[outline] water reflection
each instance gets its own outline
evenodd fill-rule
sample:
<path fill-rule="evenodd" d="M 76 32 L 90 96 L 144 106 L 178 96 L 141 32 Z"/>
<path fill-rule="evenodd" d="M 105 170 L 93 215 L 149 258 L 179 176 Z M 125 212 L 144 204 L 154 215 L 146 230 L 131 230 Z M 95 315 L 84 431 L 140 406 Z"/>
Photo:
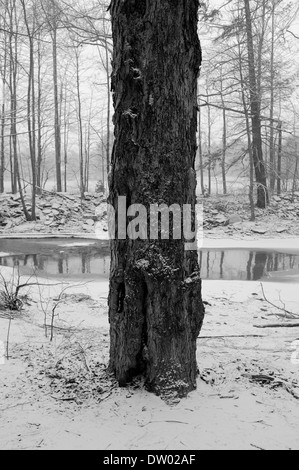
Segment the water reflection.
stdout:
<path fill-rule="evenodd" d="M 203 250 L 199 256 L 202 278 L 205 279 L 242 280 L 255 281 L 263 279 L 268 276 L 277 278 L 278 276 L 273 276 L 273 273 L 280 273 L 283 278 L 283 271 L 295 276 L 299 274 L 299 255 L 286 254 L 286 253 L 260 251 L 240 250 Z"/>
<path fill-rule="evenodd" d="M 0 257 L 0 266 L 20 266 L 22 274 L 31 274 L 34 269 L 39 275 L 52 276 L 66 276 L 77 277 L 88 276 L 109 278 L 110 258 L 108 246 L 99 246 L 95 243 L 91 245 L 83 246 L 43 245 L 39 242 L 35 248 L 38 253 L 18 254 Z M 268 276 L 276 278 L 283 277 L 283 272 L 291 276 L 295 275 L 299 276 L 299 255 L 294 255 L 276 252 L 241 250 L 215 250 L 202 250 L 199 254 L 199 262 L 203 279 L 243 280 L 256 281 Z"/>
<path fill-rule="evenodd" d="M 35 270 L 39 275 L 54 276 L 73 276 L 71 277 L 93 276 L 108 277 L 109 273 L 110 258 L 108 246 L 96 241 L 92 242 L 84 241 L 75 243 L 71 240 L 63 240 L 59 242 L 56 240 L 48 240 L 44 242 L 39 240 L 34 243 L 31 241 L 24 241 L 22 242 L 13 240 L 5 243 L 0 242 L 0 252 L 7 251 L 16 253 L 10 256 L 0 256 L 0 265 L 10 267 L 19 266 L 22 274 L 30 274 Z M 24 253 L 17 253 L 22 250 Z"/>

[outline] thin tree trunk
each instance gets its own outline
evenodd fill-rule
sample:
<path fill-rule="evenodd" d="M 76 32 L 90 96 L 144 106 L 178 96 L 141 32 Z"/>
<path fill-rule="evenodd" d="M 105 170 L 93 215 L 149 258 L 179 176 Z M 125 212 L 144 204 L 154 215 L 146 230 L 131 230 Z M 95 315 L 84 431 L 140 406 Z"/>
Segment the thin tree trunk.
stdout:
<path fill-rule="evenodd" d="M 223 132 L 222 151 L 222 159 L 221 164 L 222 172 L 223 190 L 223 194 L 226 195 L 227 193 L 226 173 L 226 158 L 227 138 L 227 129 L 226 112 L 224 108 L 223 110 Z"/>
<path fill-rule="evenodd" d="M 59 114 L 60 114 L 59 100 L 58 81 L 58 73 L 57 50 L 57 29 L 56 18 L 53 18 L 52 43 L 53 67 L 54 96 L 54 108 L 55 116 L 54 120 L 55 136 L 55 154 L 56 174 L 56 178 L 57 192 L 62 192 L 62 186 L 61 163 L 61 131 Z M 52 15 L 55 16 L 55 11 Z"/>
<path fill-rule="evenodd" d="M 297 140 L 296 143 L 296 158 L 294 174 L 292 188 L 292 198 L 294 201 L 294 194 L 296 190 L 297 185 L 298 169 L 298 161 L 299 159 L 297 153 L 298 147 Z"/>
<path fill-rule="evenodd" d="M 5 115 L 6 111 L 6 84 L 7 62 L 6 36 L 5 33 L 4 42 L 4 54 L 2 74 L 2 95 L 1 118 L 1 136 L 0 159 L 0 193 L 4 193 L 4 185 L 5 163 L 5 139 L 6 117 Z"/>
<path fill-rule="evenodd" d="M 262 69 L 263 61 L 262 63 L 265 38 L 266 28 L 266 4 L 267 0 L 262 0 L 261 10 L 261 14 L 258 23 L 258 30 L 257 34 L 258 38 L 257 57 L 257 71 L 256 75 L 257 85 L 257 93 L 259 97 L 261 103 L 262 89 L 262 80 L 263 76 Z"/>
<path fill-rule="evenodd" d="M 2 84 L 3 88 L 2 105 L 1 109 L 2 113 L 1 118 L 1 137 L 0 164 L 0 193 L 4 193 L 4 185 L 5 163 L 5 133 L 6 121 L 5 114 L 6 110 L 5 101 L 5 85 L 4 83 Z"/>
<path fill-rule="evenodd" d="M 85 140 L 85 165 L 84 182 L 87 193 L 89 191 L 89 187 L 90 167 L 90 161 L 91 141 L 91 104 L 90 102 L 90 107 L 89 114 L 86 131 Z"/>
<path fill-rule="evenodd" d="M 10 110 L 11 118 L 10 156 L 11 184 L 12 193 L 17 193 L 17 169 L 18 163 L 17 140 L 17 90 L 18 45 L 18 35 L 17 37 L 18 25 L 16 15 L 16 0 L 12 0 L 10 3 L 10 39 L 9 43 L 10 47 Z M 12 34 L 14 30 L 15 34 Z"/>
<path fill-rule="evenodd" d="M 27 208 L 22 186 L 22 182 L 20 174 L 19 163 L 17 158 L 16 174 L 17 176 L 18 187 L 21 200 L 22 207 L 24 215 L 25 215 L 26 221 L 32 221 L 32 217 Z"/>
<path fill-rule="evenodd" d="M 31 212 L 32 220 L 36 221 L 36 194 L 37 178 L 36 180 L 37 175 L 36 154 L 36 107 L 35 84 L 35 72 L 34 49 L 34 45 L 33 40 L 34 39 L 30 38 L 30 60 L 32 63 L 32 73 L 31 77 L 32 87 L 31 105 L 32 125 L 32 155 L 31 159 L 32 165 L 32 208 Z"/>
<path fill-rule="evenodd" d="M 65 141 L 64 148 L 64 191 L 67 192 L 67 175 L 68 157 L 68 146 L 66 142 Z"/>
<path fill-rule="evenodd" d="M 101 146 L 101 150 L 102 160 L 101 159 L 102 167 L 102 180 L 103 186 L 105 189 L 105 151 L 104 136 L 102 132 Z"/>
<path fill-rule="evenodd" d="M 36 168 L 36 115 L 35 104 L 36 100 L 35 95 L 35 76 L 34 45 L 33 34 L 35 27 L 34 11 L 33 14 L 33 23 L 32 32 L 30 31 L 30 27 L 28 21 L 25 1 L 21 0 L 23 11 L 25 24 L 29 42 L 29 70 L 28 81 L 27 104 L 27 111 L 28 133 L 31 166 L 32 178 L 32 199 L 31 216 L 32 220 L 36 220 L 36 183 L 37 185 L 36 176 L 37 173 Z"/>
<path fill-rule="evenodd" d="M 105 36 L 105 54 L 106 64 L 107 86 L 107 141 L 106 148 L 107 170 L 107 174 L 109 174 L 110 170 L 110 159 L 111 161 L 110 152 L 110 136 L 111 114 L 111 101 L 110 84 L 110 80 L 109 59 L 109 53 L 107 39 Z"/>
<path fill-rule="evenodd" d="M 252 134 L 253 156 L 256 178 L 256 182 L 258 186 L 257 191 L 258 195 L 257 200 L 257 206 L 260 208 L 266 208 L 269 201 L 267 186 L 265 167 L 264 165 L 262 147 L 261 123 L 260 106 L 260 97 L 258 91 L 258 84 L 256 76 L 255 65 L 254 49 L 252 27 L 252 21 L 249 0 L 244 0 L 246 19 L 246 32 L 247 38 L 248 60 L 249 77 L 250 87 L 252 123 Z"/>
<path fill-rule="evenodd" d="M 282 123 L 283 122 L 279 121 L 278 128 L 278 140 L 279 138 L 278 146 L 277 165 L 277 195 L 280 196 L 281 194 L 281 182 L 282 176 L 281 172 L 282 168 Z"/>
<path fill-rule="evenodd" d="M 211 150 L 211 110 L 209 104 L 209 98 L 207 98 L 208 106 L 208 144 L 207 148 L 208 152 L 208 193 L 210 196 L 212 191 L 211 182 L 211 167 L 212 163 Z M 208 90 L 208 86 L 207 88 L 207 97 L 209 93 Z"/>
<path fill-rule="evenodd" d="M 85 189 L 84 178 L 84 167 L 83 144 L 83 136 L 82 113 L 81 93 L 80 84 L 80 76 L 79 55 L 79 51 L 75 49 L 76 65 L 76 80 L 77 90 L 78 112 L 78 118 L 79 140 L 79 160 L 80 182 L 80 190 L 81 200 L 85 199 L 84 198 Z"/>
<path fill-rule="evenodd" d="M 1 117 L 1 130 L 0 161 L 0 193 L 3 193 L 5 189 L 4 179 L 5 173 L 5 141 L 6 119 L 6 115 L 5 117 L 6 109 L 7 78 L 8 54 L 8 43 L 7 32 L 3 30 L 3 54 L 1 67 L 2 85 L 2 94 Z M 8 0 L 5 0 L 3 7 L 3 12 L 2 19 L 3 29 L 5 29 L 7 25 Z"/>
<path fill-rule="evenodd" d="M 67 96 L 67 84 L 65 84 L 64 108 L 64 191 L 67 192 L 67 179 L 68 159 L 68 152 L 69 132 L 69 114 L 67 111 L 67 101 L 68 103 Z"/>
<path fill-rule="evenodd" d="M 241 47 L 240 36 L 238 36 L 239 69 L 241 88 L 241 95 L 245 118 L 246 126 L 247 137 L 249 158 L 249 167 L 250 171 L 249 182 L 249 197 L 251 216 L 250 220 L 253 221 L 255 220 L 254 189 L 254 162 L 252 148 L 252 142 L 251 135 L 250 122 L 247 102 L 244 89 L 245 89 L 245 85 L 244 74 L 242 64 L 242 54 Z"/>
<path fill-rule="evenodd" d="M 272 24 L 271 47 L 270 70 L 270 137 L 269 141 L 270 163 L 270 189 L 272 194 L 275 189 L 275 179 L 276 181 L 275 174 L 276 170 L 275 166 L 275 151 L 274 128 L 274 92 L 275 94 L 274 85 L 274 63 L 275 41 L 275 4 L 276 0 L 271 0 L 273 1 L 272 14 Z"/>
<path fill-rule="evenodd" d="M 200 178 L 201 192 L 203 196 L 205 192 L 204 181 L 204 173 L 203 160 L 202 141 L 202 132 L 201 113 L 201 108 L 199 105 L 198 110 L 198 146 L 199 162 Z"/>
<path fill-rule="evenodd" d="M 111 6 L 114 47 L 112 87 L 114 94 L 115 116 L 115 142 L 113 151 L 110 184 L 110 202 L 116 210 L 116 221 L 123 216 L 118 209 L 118 197 L 125 196 L 127 207 L 134 203 L 143 205 L 149 215 L 150 204 L 189 204 L 194 210 L 196 199 L 196 178 L 194 169 L 196 152 L 197 106 L 197 82 L 201 60 L 200 46 L 197 35 L 197 24 L 198 0 L 179 0 L 175 2 L 141 1 L 136 8 L 121 0 L 112 0 Z M 184 251 L 184 240 L 133 240 L 121 235 L 111 242 L 111 264 L 109 306 L 110 336 L 110 368 L 115 374 L 119 384 L 125 386 L 135 375 L 144 374 L 148 389 L 164 396 L 184 396 L 196 387 L 197 370 L 196 357 L 196 343 L 204 318 L 197 251 Z M 140 229 L 147 231 L 143 224 Z"/>
<path fill-rule="evenodd" d="M 41 34 L 39 34 L 38 47 L 37 58 L 38 56 L 38 85 L 37 108 L 37 120 L 38 124 L 37 139 L 37 175 L 36 179 L 37 187 L 37 191 L 40 195 L 42 186 L 42 166 L 43 160 L 42 137 L 42 80 L 41 71 L 42 73 L 41 66 Z"/>

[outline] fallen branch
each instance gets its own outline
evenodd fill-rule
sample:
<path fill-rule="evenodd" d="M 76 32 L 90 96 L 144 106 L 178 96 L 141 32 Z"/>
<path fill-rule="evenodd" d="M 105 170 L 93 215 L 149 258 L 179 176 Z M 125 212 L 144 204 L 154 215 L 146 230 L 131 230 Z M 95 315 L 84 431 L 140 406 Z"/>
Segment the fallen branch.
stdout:
<path fill-rule="evenodd" d="M 32 404 L 32 401 L 29 401 L 25 402 L 17 403 L 13 405 L 12 405 L 2 408 L 0 408 L 0 412 L 4 412 L 10 409 L 15 408 L 20 406 L 24 406 L 30 404 L 28 405 Z"/>
<path fill-rule="evenodd" d="M 264 329 L 269 328 L 297 328 L 299 327 L 299 323 L 286 323 L 284 324 L 278 324 L 260 325 L 253 325 L 255 329 L 256 328 Z"/>
<path fill-rule="evenodd" d="M 286 318 L 294 319 L 299 318 L 299 315 L 285 309 L 285 307 L 280 307 L 268 300 L 265 293 L 263 284 L 261 282 L 261 286 L 264 299 L 268 304 L 277 309 L 284 312 Z"/>
<path fill-rule="evenodd" d="M 247 374 L 242 374 L 242 377 L 245 377 L 257 382 L 266 383 L 272 383 L 275 381 L 275 377 L 264 374 L 255 374 L 245 373 Z"/>
<path fill-rule="evenodd" d="M 40 286 L 51 287 L 61 285 L 63 285 L 63 283 L 55 283 L 51 284 L 47 283 L 31 282 L 33 283 L 25 283 L 17 286 L 16 289 L 16 295 L 18 295 L 20 289 L 24 288 L 25 287 Z"/>
<path fill-rule="evenodd" d="M 187 425 L 190 423 L 176 420 L 156 420 L 154 421 L 150 421 L 145 424 L 141 424 L 140 427 L 145 427 L 149 425 L 149 424 L 162 423 L 167 423 L 180 424 Z"/>
<path fill-rule="evenodd" d="M 39 190 L 43 193 L 47 194 L 51 196 L 55 196 L 60 197 L 64 199 L 69 199 L 67 200 L 73 201 L 74 199 L 70 196 L 67 195 L 67 194 L 54 191 L 50 191 L 36 184 L 35 183 L 34 187 Z M 26 187 L 29 186 L 33 187 L 33 183 L 23 178 L 21 178 L 22 183 L 26 183 Z"/>
<path fill-rule="evenodd" d="M 64 397 L 66 398 L 60 397 L 55 397 L 54 395 L 50 395 L 51 397 L 52 398 L 59 401 L 76 401 L 77 398 L 75 397 Z"/>
<path fill-rule="evenodd" d="M 103 399 L 102 397 L 100 401 L 102 402 L 109 398 L 112 394 L 113 393 L 113 389 L 116 387 L 113 387 L 112 391 L 107 394 Z"/>
<path fill-rule="evenodd" d="M 61 327 L 49 324 L 46 324 L 42 325 L 35 325 L 41 328 L 47 327 L 48 328 L 52 328 L 56 330 L 58 330 L 70 332 L 73 332 L 82 331 L 77 328 L 73 327 Z"/>
<path fill-rule="evenodd" d="M 296 393 L 293 388 L 288 386 L 287 384 L 283 383 L 282 384 L 282 385 L 288 393 L 292 395 L 295 399 L 299 400 L 299 394 Z"/>
<path fill-rule="evenodd" d="M 198 339 L 217 339 L 234 338 L 261 338 L 266 336 L 264 335 L 259 335 L 249 334 L 247 335 L 231 335 L 209 336 L 199 336 Z"/>
<path fill-rule="evenodd" d="M 282 387 L 290 394 L 296 399 L 299 400 L 299 396 L 291 385 L 284 380 L 280 379 L 275 378 L 277 377 L 261 374 L 256 375 L 254 374 L 244 374 L 241 376 L 246 377 L 255 382 L 264 384 L 271 385 L 271 388 Z"/>
<path fill-rule="evenodd" d="M 67 327 L 61 327 L 53 325 L 53 329 L 61 331 L 66 331 L 70 333 L 82 332 L 83 330 L 84 329 L 79 329 L 79 326 L 84 322 L 81 322 L 78 326 L 74 327 L 71 326 Z M 36 324 L 35 326 L 41 329 L 50 328 L 51 328 L 51 324 Z M 24 321 L 25 321 L 23 317 L 22 319 Z M 26 323 L 30 323 L 30 324 L 32 323 L 28 322 Z"/>

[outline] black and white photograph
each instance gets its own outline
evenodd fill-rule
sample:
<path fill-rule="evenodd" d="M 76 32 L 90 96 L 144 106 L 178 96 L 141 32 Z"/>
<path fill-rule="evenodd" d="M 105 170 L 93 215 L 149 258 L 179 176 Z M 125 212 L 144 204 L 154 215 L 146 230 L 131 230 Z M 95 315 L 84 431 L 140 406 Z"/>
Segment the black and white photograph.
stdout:
<path fill-rule="evenodd" d="M 0 0 L 0 450 L 96 450 L 96 465 L 140 467 L 155 465 L 199 465 L 201 450 L 299 450 L 299 0 Z"/>

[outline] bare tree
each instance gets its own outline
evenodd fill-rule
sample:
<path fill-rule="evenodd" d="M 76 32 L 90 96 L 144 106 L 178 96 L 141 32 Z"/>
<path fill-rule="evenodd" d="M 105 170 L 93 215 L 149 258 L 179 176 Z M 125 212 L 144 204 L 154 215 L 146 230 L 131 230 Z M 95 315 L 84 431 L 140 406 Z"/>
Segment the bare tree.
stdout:
<path fill-rule="evenodd" d="M 5 30 L 7 21 L 8 1 L 9 0 L 5 0 L 2 9 L 0 21 L 3 26 L 3 30 L 2 37 L 3 44 L 2 51 L 3 49 L 2 59 L 0 63 L 0 69 L 2 84 L 2 92 L 1 115 L 1 130 L 0 161 L 0 193 L 4 193 L 4 185 L 5 163 L 5 148 L 6 112 L 6 101 L 7 81 L 8 63 L 9 59 L 8 54 L 8 41 L 7 34 Z"/>
<path fill-rule="evenodd" d="M 248 58 L 248 66 L 249 76 L 252 123 L 252 134 L 253 158 L 255 170 L 258 196 L 257 201 L 257 206 L 260 208 L 265 208 L 269 200 L 268 193 L 265 168 L 263 156 L 262 145 L 261 122 L 261 104 L 257 78 L 256 76 L 254 47 L 252 29 L 252 19 L 249 0 L 244 0 L 245 9 L 246 27 Z"/>
<path fill-rule="evenodd" d="M 62 183 L 61 160 L 61 128 L 60 113 L 59 90 L 58 67 L 58 39 L 59 21 L 62 11 L 59 7 L 57 0 L 48 0 L 44 8 L 44 12 L 48 23 L 52 44 L 53 77 L 54 101 L 54 123 L 55 145 L 55 157 L 56 179 L 56 188 L 58 192 L 62 192 Z"/>

